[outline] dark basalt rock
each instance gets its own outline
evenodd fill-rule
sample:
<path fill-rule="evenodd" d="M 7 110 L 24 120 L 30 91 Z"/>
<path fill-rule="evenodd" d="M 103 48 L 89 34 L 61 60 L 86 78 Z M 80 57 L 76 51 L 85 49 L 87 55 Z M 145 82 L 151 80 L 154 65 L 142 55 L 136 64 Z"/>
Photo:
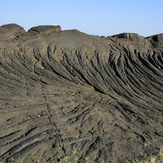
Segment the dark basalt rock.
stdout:
<path fill-rule="evenodd" d="M 11 40 L 21 35 L 26 32 L 22 27 L 16 24 L 7 24 L 9 25 L 4 25 L 0 27 L 0 41 L 3 40 Z"/>
<path fill-rule="evenodd" d="M 160 35 L 154 35 L 147 38 L 152 44 L 154 48 L 163 48 L 163 34 L 158 34 Z"/>
<path fill-rule="evenodd" d="M 32 28 L 26 33 L 21 26 L 16 25 L 0 26 L 0 130 L 0 162 L 13 162 L 23 160 L 26 162 L 38 162 L 57 162 L 56 156 L 67 155 L 73 156 L 73 150 L 77 151 L 77 162 L 86 162 L 85 157 L 90 162 L 109 162 L 113 161 L 117 163 L 130 162 L 136 158 L 140 158 L 145 154 L 156 154 L 159 146 L 163 145 L 163 60 L 162 35 L 158 35 L 145 38 L 136 34 L 125 34 L 109 37 L 101 37 L 88 35 L 76 30 L 61 31 L 59 27 L 40 26 Z"/>
<path fill-rule="evenodd" d="M 28 32 L 34 32 L 38 33 L 42 35 L 46 35 L 56 32 L 56 33 L 61 32 L 61 27 L 59 26 L 39 26 L 31 28 Z"/>
<path fill-rule="evenodd" d="M 146 48 L 150 48 L 153 46 L 151 44 L 146 38 L 135 33 L 120 33 L 122 34 L 115 35 L 112 37 L 123 39 L 129 40 L 129 41 L 133 42 L 133 43 Z"/>

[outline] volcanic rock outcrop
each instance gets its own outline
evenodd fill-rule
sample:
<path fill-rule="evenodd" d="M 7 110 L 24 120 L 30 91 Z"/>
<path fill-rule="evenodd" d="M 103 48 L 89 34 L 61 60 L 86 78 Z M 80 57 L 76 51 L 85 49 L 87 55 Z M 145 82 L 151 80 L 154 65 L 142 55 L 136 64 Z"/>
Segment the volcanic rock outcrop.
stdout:
<path fill-rule="evenodd" d="M 140 158 L 145 154 L 157 154 L 159 146 L 163 145 L 163 34 L 152 36 L 147 38 L 134 34 L 129 33 L 106 37 L 101 37 L 88 35 L 77 30 L 68 30 L 62 31 L 60 26 L 43 26 L 33 27 L 27 32 L 21 27 L 15 24 L 10 24 L 0 27 L 0 162 L 14 162 L 17 160 L 24 160 L 25 163 L 36 162 L 39 156 L 41 162 L 57 162 L 64 156 L 69 156 L 73 155 L 72 151 L 77 151 L 77 162 L 83 163 L 87 161 L 92 162 L 112 162 L 121 163 L 134 160 L 136 158 Z"/>

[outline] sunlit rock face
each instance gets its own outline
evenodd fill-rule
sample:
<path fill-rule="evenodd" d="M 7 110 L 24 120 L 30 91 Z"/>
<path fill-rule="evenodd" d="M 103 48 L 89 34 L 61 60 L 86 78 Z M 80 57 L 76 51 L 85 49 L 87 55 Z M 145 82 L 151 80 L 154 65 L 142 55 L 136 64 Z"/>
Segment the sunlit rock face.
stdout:
<path fill-rule="evenodd" d="M 37 162 L 39 157 L 39 162 L 55 162 L 59 161 L 58 156 L 62 160 L 66 156 L 73 156 L 74 158 L 70 157 L 71 162 L 75 157 L 78 162 L 86 162 L 86 157 L 88 162 L 107 162 L 112 161 L 118 163 L 127 162 L 140 157 L 146 153 L 157 153 L 159 146 L 163 145 L 163 39 L 162 34 L 145 38 L 136 34 L 123 34 L 106 37 L 101 37 L 88 35 L 77 30 L 70 30 L 62 31 L 60 26 L 43 26 L 33 27 L 27 32 L 21 27 L 15 24 L 11 24 L 0 27 L 0 134 L 0 162 L 14 162 L 18 160 L 24 160 L 24 162 Z M 78 152 L 74 154 L 73 151 Z"/>

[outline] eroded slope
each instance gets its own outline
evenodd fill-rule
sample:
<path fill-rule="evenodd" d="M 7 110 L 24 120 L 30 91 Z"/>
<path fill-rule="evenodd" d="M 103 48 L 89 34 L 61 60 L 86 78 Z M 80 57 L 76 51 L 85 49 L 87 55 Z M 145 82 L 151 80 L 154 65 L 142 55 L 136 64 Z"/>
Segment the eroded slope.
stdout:
<path fill-rule="evenodd" d="M 37 156 L 41 156 L 41 161 L 51 161 L 55 156 L 69 154 L 74 150 L 78 150 L 78 162 L 85 162 L 86 156 L 90 162 L 99 162 L 106 161 L 123 162 L 130 161 L 144 154 L 152 151 L 157 152 L 158 145 L 163 145 L 163 52 L 161 40 L 162 35 L 158 35 L 158 41 L 152 37 L 146 38 L 133 34 L 122 34 L 107 38 L 87 35 L 76 30 L 61 31 L 59 27 L 47 27 L 42 27 L 33 28 L 27 32 L 21 32 L 20 36 L 12 33 L 11 28 L 6 29 L 11 31 L 4 40 L 4 29 L 0 28 L 0 56 L 0 161 L 5 162 L 14 162 L 15 160 L 22 159 L 26 162 L 36 162 Z M 18 31 L 19 26 L 12 26 L 13 32 Z"/>

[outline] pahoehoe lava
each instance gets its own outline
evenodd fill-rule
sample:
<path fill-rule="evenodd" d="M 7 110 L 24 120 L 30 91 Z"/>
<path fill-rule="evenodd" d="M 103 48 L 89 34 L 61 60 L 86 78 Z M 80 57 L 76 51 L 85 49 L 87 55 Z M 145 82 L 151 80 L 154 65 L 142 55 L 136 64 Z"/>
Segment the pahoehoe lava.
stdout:
<path fill-rule="evenodd" d="M 146 38 L 133 33 L 124 33 L 117 35 L 107 37 L 103 37 L 88 35 L 77 30 L 68 30 L 62 31 L 60 26 L 39 26 L 31 28 L 27 33 L 20 25 L 12 24 L 0 26 L 0 162 L 14 162 L 18 159 L 22 159 L 26 162 L 36 162 L 36 157 L 41 155 L 41 161 L 51 161 L 55 156 L 60 155 L 71 154 L 73 150 L 78 150 L 78 162 L 85 162 L 86 156 L 90 162 L 112 162 L 121 163 L 134 160 L 136 158 L 140 158 L 145 154 L 157 154 L 159 146 L 163 145 L 163 34 L 154 35 Z"/>

